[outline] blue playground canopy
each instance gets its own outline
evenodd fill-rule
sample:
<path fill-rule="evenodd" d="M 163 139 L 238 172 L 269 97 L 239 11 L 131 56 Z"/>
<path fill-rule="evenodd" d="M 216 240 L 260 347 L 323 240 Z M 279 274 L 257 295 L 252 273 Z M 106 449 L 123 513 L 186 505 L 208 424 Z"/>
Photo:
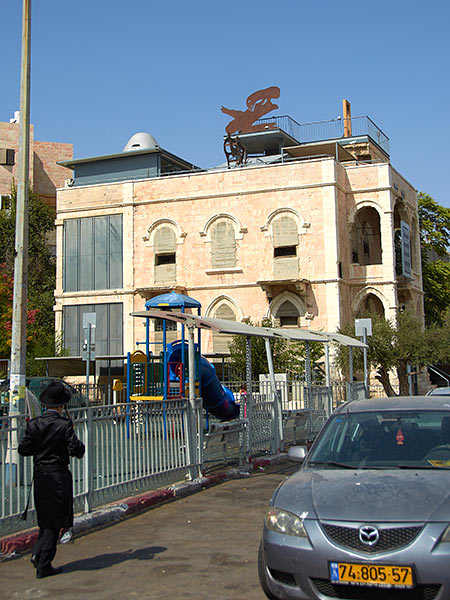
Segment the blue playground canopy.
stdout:
<path fill-rule="evenodd" d="M 172 292 L 160 295 L 155 297 L 148 300 L 145 304 L 146 309 L 151 308 L 156 308 L 160 307 L 167 306 L 175 308 L 201 308 L 201 303 L 194 299 L 185 295 L 177 293 L 173 291 Z"/>

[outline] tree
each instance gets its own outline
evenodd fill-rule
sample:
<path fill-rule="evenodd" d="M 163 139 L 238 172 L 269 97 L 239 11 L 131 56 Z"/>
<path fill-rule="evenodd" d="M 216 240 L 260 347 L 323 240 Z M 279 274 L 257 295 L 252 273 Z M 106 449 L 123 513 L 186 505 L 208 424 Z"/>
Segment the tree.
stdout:
<path fill-rule="evenodd" d="M 9 357 L 11 352 L 12 323 L 13 301 L 13 292 L 14 280 L 6 271 L 4 263 L 0 265 L 0 356 Z M 36 356 L 36 351 L 45 346 L 42 337 L 42 332 L 37 325 L 37 320 L 40 310 L 28 304 L 26 313 L 27 315 L 27 357 L 31 358 Z"/>
<path fill-rule="evenodd" d="M 396 320 L 389 320 L 382 316 L 371 314 L 366 316 L 372 318 L 372 336 L 368 336 L 368 361 L 370 368 L 377 372 L 376 377 L 383 386 L 388 397 L 396 395 L 390 380 L 390 374 L 394 368 L 398 378 L 400 395 L 409 395 L 408 372 L 408 365 L 420 368 L 436 361 L 443 355 L 450 356 L 450 347 L 448 343 L 450 336 L 450 327 L 444 328 L 436 326 L 429 329 L 424 329 L 421 320 L 409 311 L 399 312 Z M 337 363 L 343 372 L 348 372 L 348 355 L 344 347 L 338 347 L 337 352 Z M 362 369 L 363 362 L 362 353 L 354 353 L 354 370 Z M 344 334 L 355 337 L 354 324 L 348 324 L 339 331 Z"/>
<path fill-rule="evenodd" d="M 305 346 L 304 342 L 294 342 L 279 338 L 270 340 L 274 367 L 275 372 L 298 374 L 302 375 L 304 372 Z M 269 372 L 265 346 L 265 338 L 252 336 L 251 340 L 252 346 L 252 379 L 258 379 L 260 374 L 265 374 Z M 242 335 L 235 335 L 229 346 L 232 366 L 244 379 L 246 367 L 246 337 Z M 323 343 L 311 343 L 311 362 L 314 366 L 314 375 L 317 380 L 323 380 L 323 373 L 318 364 L 323 355 Z M 268 318 L 262 320 L 260 325 L 256 324 L 258 326 L 272 328 L 274 323 Z M 243 321 L 250 325 L 255 325 L 249 318 Z"/>
<path fill-rule="evenodd" d="M 428 194 L 421 192 L 418 195 L 420 237 L 421 245 L 425 319 L 427 325 L 442 324 L 446 310 L 450 307 L 450 264 L 448 260 L 448 249 L 450 245 L 450 209 L 441 206 Z"/>
<path fill-rule="evenodd" d="M 429 195 L 423 192 L 419 192 L 418 197 L 420 236 L 422 248 L 429 252 L 435 252 L 438 256 L 443 257 L 448 256 L 448 249 L 450 245 L 450 208 L 442 207 Z"/>
<path fill-rule="evenodd" d="M 56 267 L 48 241 L 48 234 L 54 230 L 54 214 L 41 200 L 38 195 L 30 191 L 29 193 L 28 296 L 27 329 L 27 375 L 43 374 L 44 364 L 34 361 L 35 356 L 49 356 L 57 354 L 60 349 L 55 342 L 53 309 Z M 16 210 L 17 189 L 12 187 L 10 206 L 0 212 L 0 238 L 3 242 L 0 246 L 0 272 L 2 278 L 0 282 L 0 351 L 2 356 L 9 356 L 11 349 L 10 331 L 8 332 L 12 311 L 12 290 L 14 271 Z"/>

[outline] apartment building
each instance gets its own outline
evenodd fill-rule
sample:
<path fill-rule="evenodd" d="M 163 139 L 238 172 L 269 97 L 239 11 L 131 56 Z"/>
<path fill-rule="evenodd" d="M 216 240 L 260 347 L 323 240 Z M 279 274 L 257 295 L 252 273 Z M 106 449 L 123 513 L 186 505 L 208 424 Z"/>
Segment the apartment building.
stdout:
<path fill-rule="evenodd" d="M 407 306 L 423 318 L 423 302 L 416 190 L 391 164 L 388 138 L 369 117 L 351 117 L 301 125 L 288 116 L 270 118 L 270 127 L 260 118 L 258 131 L 241 132 L 228 138 L 239 144 L 242 160 L 230 161 L 213 169 L 203 169 L 163 149 L 150 134 L 135 134 L 120 153 L 59 162 L 69 182 L 57 192 L 57 280 L 55 296 L 56 327 L 74 356 L 81 354 L 83 313 L 97 313 L 96 341 L 98 354 L 111 355 L 133 350 L 146 337 L 142 320 L 131 317 L 130 312 L 143 310 L 147 299 L 174 289 L 201 302 L 203 315 L 239 321 L 248 316 L 255 322 L 269 316 L 280 326 L 332 331 L 368 311 L 392 317 Z M 227 337 L 205 333 L 203 340 L 204 353 L 226 353 Z M 160 323 L 152 323 L 152 337 L 158 341 Z"/>

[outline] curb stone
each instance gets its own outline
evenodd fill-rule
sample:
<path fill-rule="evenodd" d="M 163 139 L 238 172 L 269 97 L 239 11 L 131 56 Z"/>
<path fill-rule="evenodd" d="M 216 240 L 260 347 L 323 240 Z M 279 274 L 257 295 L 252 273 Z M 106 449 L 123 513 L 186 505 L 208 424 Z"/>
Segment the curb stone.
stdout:
<path fill-rule="evenodd" d="M 254 460 L 250 463 L 237 468 L 232 468 L 227 471 L 201 477 L 193 481 L 182 482 L 161 489 L 148 491 L 122 500 L 120 502 L 101 507 L 92 512 L 75 517 L 73 529 L 73 537 L 75 537 L 100 527 L 110 525 L 164 503 L 168 501 L 188 496 L 196 492 L 231 479 L 236 479 L 248 476 L 255 470 L 269 466 L 286 458 L 286 453 L 280 453 L 266 458 Z M 32 548 L 38 537 L 38 527 L 17 533 L 0 539 L 0 559 L 16 557 Z"/>

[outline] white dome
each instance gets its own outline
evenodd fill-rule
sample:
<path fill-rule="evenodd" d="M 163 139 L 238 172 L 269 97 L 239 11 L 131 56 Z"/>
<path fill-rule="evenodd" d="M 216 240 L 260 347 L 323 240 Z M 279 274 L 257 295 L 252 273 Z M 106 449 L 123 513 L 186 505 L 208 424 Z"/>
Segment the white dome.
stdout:
<path fill-rule="evenodd" d="M 159 148 L 159 144 L 152 135 L 144 132 L 140 132 L 133 135 L 129 140 L 123 149 L 123 152 L 139 150 L 148 150 L 152 149 Z"/>

